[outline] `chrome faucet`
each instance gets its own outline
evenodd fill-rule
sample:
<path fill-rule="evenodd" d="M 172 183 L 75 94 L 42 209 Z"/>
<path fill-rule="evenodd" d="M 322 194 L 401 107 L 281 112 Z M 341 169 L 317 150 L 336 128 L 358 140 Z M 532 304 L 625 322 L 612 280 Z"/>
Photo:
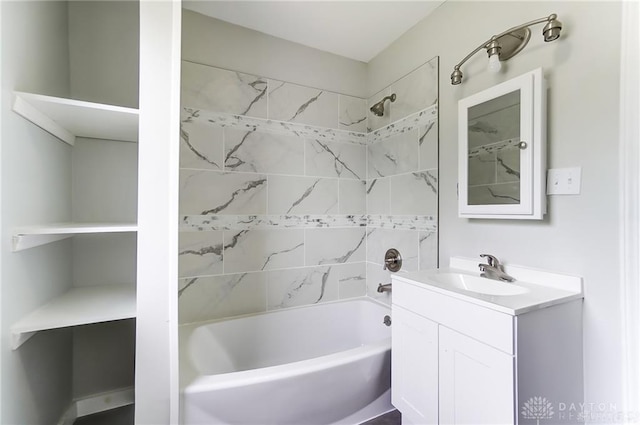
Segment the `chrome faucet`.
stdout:
<path fill-rule="evenodd" d="M 479 269 L 482 273 L 481 272 L 481 276 L 486 278 L 508 282 L 512 282 L 517 280 L 504 272 L 504 268 L 503 266 L 496 257 L 488 254 L 481 254 L 479 257 L 486 258 L 487 262 L 486 264 L 480 263 L 479 265 Z"/>
<path fill-rule="evenodd" d="M 391 283 L 387 284 L 384 284 L 380 283 L 377 288 L 377 292 L 380 293 L 387 292 L 391 292 L 392 290 L 392 285 Z"/>

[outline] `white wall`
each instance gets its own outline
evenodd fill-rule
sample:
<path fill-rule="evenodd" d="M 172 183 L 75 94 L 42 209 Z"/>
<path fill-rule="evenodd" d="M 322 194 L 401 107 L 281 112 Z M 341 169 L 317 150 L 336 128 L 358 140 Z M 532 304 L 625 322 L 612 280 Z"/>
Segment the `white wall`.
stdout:
<path fill-rule="evenodd" d="M 9 329 L 10 325 L 50 298 L 65 291 L 71 285 L 70 242 L 60 242 L 16 253 L 11 252 L 11 231 L 15 226 L 69 220 L 71 215 L 70 204 L 71 151 L 69 146 L 33 125 L 11 111 L 12 91 L 19 90 L 61 96 L 69 95 L 67 27 L 67 3 L 50 1 L 1 2 L 2 12 L 2 101 L 1 105 L 2 125 L 1 161 L 2 205 L 2 276 L 0 289 L 2 331 L 0 341 L 2 356 L 2 415 L 0 419 L 1 424 L 54 424 L 69 404 L 71 396 L 71 344 L 69 331 L 53 331 L 40 333 L 13 352 L 9 346 Z"/>
<path fill-rule="evenodd" d="M 365 63 L 304 46 L 196 13 L 184 9 L 182 31 L 182 56 L 184 60 L 279 80 L 363 98 L 367 97 L 366 74 L 366 67 Z"/>
<path fill-rule="evenodd" d="M 575 274 L 585 277 L 584 337 L 586 402 L 622 403 L 620 359 L 621 353 L 620 282 L 618 245 L 618 180 L 617 161 L 620 43 L 620 2 L 464 2 L 448 1 L 369 63 L 369 92 L 373 93 L 434 55 L 440 55 L 440 265 L 446 265 L 451 255 L 475 257 L 482 252 L 493 253 L 505 262 Z M 582 193 L 578 196 L 555 196 L 549 198 L 549 213 L 542 222 L 458 219 L 456 194 L 457 172 L 457 103 L 459 99 L 540 66 L 544 67 L 549 84 L 548 123 L 548 166 L 552 168 L 581 166 L 582 170 Z M 532 39 L 524 51 L 506 63 L 502 72 L 497 75 L 486 73 L 486 55 L 481 51 L 462 67 L 464 80 L 461 86 L 451 86 L 449 77 L 454 65 L 481 42 L 508 28 L 556 12 L 564 25 L 561 40 L 543 44 L 540 25 L 532 29 Z"/>

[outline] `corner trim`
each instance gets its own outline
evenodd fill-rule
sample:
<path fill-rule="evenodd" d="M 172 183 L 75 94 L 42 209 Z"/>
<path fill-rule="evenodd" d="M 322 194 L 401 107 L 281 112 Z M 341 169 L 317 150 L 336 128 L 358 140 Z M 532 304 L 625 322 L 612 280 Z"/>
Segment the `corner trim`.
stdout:
<path fill-rule="evenodd" d="M 639 26 L 640 22 L 640 5 L 636 2 L 623 2 L 621 11 L 622 17 L 620 83 L 620 138 L 619 142 L 620 220 L 619 232 L 621 281 L 621 297 L 620 301 L 623 338 L 622 356 L 623 374 L 623 393 L 624 411 L 630 414 L 640 413 L 640 312 L 640 152 L 640 126 L 638 119 L 640 112 L 639 104 L 640 88 L 637 77 L 640 72 L 639 60 L 640 40 Z"/>

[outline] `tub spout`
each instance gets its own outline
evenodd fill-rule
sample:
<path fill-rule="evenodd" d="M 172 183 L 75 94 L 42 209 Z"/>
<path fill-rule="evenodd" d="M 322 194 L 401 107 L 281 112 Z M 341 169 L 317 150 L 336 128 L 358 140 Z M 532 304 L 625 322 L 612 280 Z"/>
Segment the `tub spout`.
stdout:
<path fill-rule="evenodd" d="M 380 293 L 387 292 L 391 292 L 392 288 L 391 289 L 392 284 L 391 283 L 387 284 L 384 284 L 380 283 L 377 288 L 377 292 Z"/>

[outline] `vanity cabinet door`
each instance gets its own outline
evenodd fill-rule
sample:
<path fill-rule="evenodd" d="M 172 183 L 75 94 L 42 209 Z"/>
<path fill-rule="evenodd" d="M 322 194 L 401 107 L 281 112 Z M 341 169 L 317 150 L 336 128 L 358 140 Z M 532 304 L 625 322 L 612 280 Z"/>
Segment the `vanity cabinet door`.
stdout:
<path fill-rule="evenodd" d="M 434 322 L 409 311 L 393 305 L 392 348 L 392 404 L 403 414 L 403 423 L 408 423 L 424 425 L 438 424 L 438 325 Z"/>
<path fill-rule="evenodd" d="M 514 357 L 501 351 L 444 327 L 439 327 L 439 402 L 440 424 L 489 424 L 493 425 L 504 424 L 515 424 L 514 379 Z"/>

